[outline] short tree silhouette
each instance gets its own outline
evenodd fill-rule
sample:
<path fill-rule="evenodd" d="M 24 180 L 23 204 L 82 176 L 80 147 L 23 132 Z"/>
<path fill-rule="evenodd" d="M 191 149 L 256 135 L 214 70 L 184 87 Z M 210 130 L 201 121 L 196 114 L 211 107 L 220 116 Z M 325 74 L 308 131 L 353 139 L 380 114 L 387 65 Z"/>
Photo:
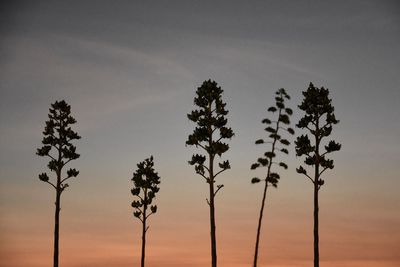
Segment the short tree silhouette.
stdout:
<path fill-rule="evenodd" d="M 133 215 L 137 218 L 142 222 L 142 240 L 141 263 L 141 267 L 145 266 L 146 233 L 150 227 L 147 224 L 147 220 L 149 217 L 157 212 L 157 205 L 151 205 L 156 195 L 159 191 L 160 178 L 157 172 L 155 172 L 154 167 L 153 156 L 150 157 L 144 160 L 144 161 L 137 164 L 137 170 L 133 174 L 132 180 L 134 184 L 133 188 L 131 190 L 132 195 L 137 198 L 131 204 L 134 209 Z M 148 209 L 150 206 L 150 211 L 148 214 Z"/>
<path fill-rule="evenodd" d="M 254 170 L 261 167 L 267 168 L 266 178 L 261 179 L 257 177 L 252 178 L 251 182 L 254 183 L 264 182 L 264 188 L 258 222 L 253 267 L 257 266 L 259 244 L 262 221 L 266 198 L 267 190 L 269 184 L 276 188 L 280 177 L 279 173 L 272 172 L 273 163 L 285 169 L 289 168 L 285 162 L 278 162 L 275 160 L 276 156 L 276 152 L 281 152 L 285 154 L 288 154 L 287 146 L 291 143 L 288 140 L 283 138 L 280 134 L 281 131 L 285 131 L 290 134 L 294 134 L 294 130 L 288 126 L 290 123 L 290 116 L 292 115 L 293 111 L 285 106 L 285 99 L 290 99 L 290 97 L 283 88 L 276 91 L 275 106 L 268 107 L 268 111 L 277 114 L 275 120 L 271 120 L 267 118 L 263 119 L 262 123 L 266 125 L 265 131 L 268 133 L 268 139 L 259 139 L 255 141 L 255 144 L 265 144 L 270 145 L 270 149 L 264 153 L 264 157 L 257 158 L 257 162 L 251 165 L 251 169 Z"/>
<path fill-rule="evenodd" d="M 340 150 L 341 145 L 333 140 L 329 141 L 324 147 L 325 151 L 321 151 L 322 140 L 331 134 L 333 125 L 339 122 L 335 117 L 334 112 L 334 108 L 329 97 L 329 90 L 323 87 L 319 88 L 310 83 L 308 89 L 303 92 L 304 100 L 298 107 L 305 112 L 305 116 L 301 118 L 296 126 L 307 131 L 313 139 L 313 145 L 308 135 L 300 135 L 295 142 L 297 156 L 305 156 L 304 163 L 309 166 L 313 166 L 314 170 L 314 174 L 308 174 L 303 165 L 296 169 L 297 172 L 306 176 L 312 183 L 314 187 L 314 267 L 319 267 L 319 202 L 319 191 L 325 181 L 320 177 L 326 170 L 334 168 L 333 160 L 326 157 L 329 153 Z"/>
<path fill-rule="evenodd" d="M 215 211 L 215 196 L 224 185 L 215 185 L 216 177 L 227 169 L 231 168 L 228 160 L 219 163 L 219 171 L 215 172 L 214 160 L 217 155 L 220 157 L 229 149 L 229 145 L 221 141 L 224 139 L 231 139 L 234 135 L 231 128 L 226 127 L 227 121 L 225 117 L 229 112 L 225 109 L 226 104 L 221 100 L 223 91 L 215 81 L 208 80 L 203 82 L 203 84 L 197 89 L 194 104 L 198 107 L 186 116 L 197 125 L 193 133 L 189 135 L 185 145 L 193 145 L 201 148 L 206 155 L 195 154 L 189 162 L 190 165 L 194 165 L 196 173 L 203 177 L 209 185 L 209 199 L 206 199 L 210 209 L 211 260 L 213 267 L 217 267 L 217 261 L 216 236 Z M 208 166 L 204 165 L 208 156 Z"/>
<path fill-rule="evenodd" d="M 47 166 L 51 172 L 55 172 L 56 180 L 51 182 L 47 173 L 43 173 L 39 174 L 39 179 L 44 182 L 49 184 L 56 191 L 55 212 L 54 245 L 53 267 L 58 267 L 59 249 L 59 229 L 60 207 L 60 201 L 61 195 L 69 185 L 65 182 L 72 177 L 76 177 L 80 172 L 75 169 L 68 169 L 65 177 L 62 177 L 62 173 L 63 167 L 71 161 L 77 159 L 80 155 L 76 153 L 76 147 L 70 142 L 81 138 L 78 134 L 71 129 L 71 125 L 75 124 L 76 120 L 71 115 L 71 107 L 63 100 L 61 101 L 57 101 L 51 105 L 48 116 L 49 118 L 44 129 L 42 142 L 43 146 L 37 149 L 36 155 L 44 157 L 48 157 L 50 160 Z"/>

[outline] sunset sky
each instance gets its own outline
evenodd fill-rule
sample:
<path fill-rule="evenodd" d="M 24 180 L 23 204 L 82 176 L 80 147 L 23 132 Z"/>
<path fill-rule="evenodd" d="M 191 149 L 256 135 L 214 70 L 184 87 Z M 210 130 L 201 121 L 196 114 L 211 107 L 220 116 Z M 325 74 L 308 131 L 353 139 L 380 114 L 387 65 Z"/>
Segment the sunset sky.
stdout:
<path fill-rule="evenodd" d="M 68 165 L 81 171 L 62 197 L 60 236 L 60 267 L 118 267 L 139 266 L 141 225 L 132 215 L 131 178 L 138 162 L 153 154 L 156 169 L 161 177 L 161 188 L 156 200 L 159 210 L 150 220 L 146 261 L 148 267 L 197 267 L 210 266 L 209 218 L 207 202 L 207 185 L 187 163 L 195 149 L 184 145 L 194 126 L 185 115 L 192 110 L 196 88 L 206 79 L 214 79 L 224 90 L 223 99 L 227 104 L 229 124 L 236 133 L 224 158 L 230 160 L 232 169 L 221 174 L 217 181 L 225 185 L 216 198 L 217 246 L 219 267 L 251 266 L 262 186 L 250 184 L 251 178 L 262 173 L 250 171 L 250 166 L 264 151 L 253 143 L 265 134 L 261 121 L 267 114 L 266 109 L 274 103 L 273 93 L 283 86 L 292 97 L 288 105 L 296 111 L 291 122 L 296 123 L 302 114 L 296 109 L 309 82 L 329 88 L 339 125 L 334 126 L 332 137 L 342 144 L 342 150 L 334 154 L 335 168 L 324 175 L 325 185 L 320 192 L 320 247 L 321 267 L 400 267 L 400 5 L 398 1 L 289 1 L 1 1 L 0 9 L 0 267 L 52 267 L 55 192 L 36 176 L 46 170 L 47 161 L 34 154 L 41 143 L 42 133 L 50 104 L 63 98 L 72 106 L 72 113 L 78 122 L 75 128 L 82 137 L 76 144 L 81 157 Z M 307 267 L 312 265 L 313 253 L 312 233 L 313 189 L 307 178 L 296 173 L 295 169 L 302 161 L 291 146 L 287 171 L 282 171 L 278 188 L 268 192 L 259 256 L 260 267 Z"/>

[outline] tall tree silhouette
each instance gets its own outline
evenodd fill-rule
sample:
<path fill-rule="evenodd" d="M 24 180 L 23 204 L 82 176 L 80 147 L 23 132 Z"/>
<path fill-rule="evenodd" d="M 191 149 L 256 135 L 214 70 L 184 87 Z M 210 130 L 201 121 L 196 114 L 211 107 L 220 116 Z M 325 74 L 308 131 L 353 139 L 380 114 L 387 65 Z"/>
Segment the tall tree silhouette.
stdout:
<path fill-rule="evenodd" d="M 257 266 L 259 244 L 262 221 L 266 198 L 267 190 L 269 184 L 276 188 L 280 177 L 279 173 L 272 172 L 273 163 L 287 170 L 288 167 L 286 163 L 276 161 L 276 152 L 281 152 L 288 155 L 288 151 L 285 147 L 291 143 L 288 140 L 283 138 L 280 134 L 281 130 L 287 132 L 290 134 L 294 134 L 294 130 L 292 128 L 288 127 L 290 123 L 290 116 L 292 115 L 293 111 L 285 106 L 285 99 L 289 100 L 290 97 L 283 88 L 276 91 L 275 102 L 275 106 L 268 107 L 268 111 L 272 113 L 276 113 L 276 120 L 271 120 L 266 118 L 261 121 L 264 124 L 268 126 L 264 129 L 268 134 L 268 139 L 259 139 L 255 141 L 255 144 L 266 144 L 270 146 L 268 150 L 264 153 L 264 157 L 257 158 L 257 162 L 251 165 L 251 169 L 254 170 L 261 167 L 267 168 L 266 177 L 262 179 L 256 177 L 252 178 L 251 182 L 254 183 L 264 182 L 264 188 L 258 222 L 253 267 Z"/>
<path fill-rule="evenodd" d="M 314 251 L 314 267 L 319 267 L 319 190 L 324 184 L 324 180 L 320 177 L 326 170 L 334 168 L 333 160 L 326 157 L 329 153 L 340 150 L 341 145 L 333 140 L 330 141 L 324 146 L 325 150 L 321 152 L 322 141 L 331 134 L 333 125 L 339 122 L 335 117 L 334 112 L 334 108 L 329 97 L 329 90 L 323 87 L 319 88 L 310 83 L 308 89 L 302 93 L 304 97 L 303 102 L 298 107 L 305 112 L 305 116 L 301 118 L 296 126 L 307 131 L 313 140 L 313 144 L 307 134 L 299 136 L 295 142 L 297 156 L 305 156 L 304 164 L 314 167 L 314 174 L 308 174 L 303 165 L 296 169 L 297 172 L 304 175 L 312 182 L 314 189 Z"/>
<path fill-rule="evenodd" d="M 145 266 L 146 233 L 150 227 L 147 224 L 147 220 L 149 217 L 157 212 L 157 205 L 151 205 L 156 195 L 159 191 L 160 178 L 157 172 L 155 172 L 154 167 L 153 156 L 150 157 L 144 160 L 144 161 L 137 164 L 137 170 L 133 173 L 133 177 L 131 180 L 133 181 L 134 185 L 131 192 L 136 198 L 131 204 L 134 209 L 133 215 L 141 221 L 142 225 L 142 240 L 141 263 L 141 267 Z M 150 208 L 150 211 L 147 210 Z"/>
<path fill-rule="evenodd" d="M 53 266 L 58 267 L 59 251 L 59 238 L 60 204 L 61 195 L 69 185 L 65 182 L 69 179 L 78 175 L 79 171 L 71 168 L 67 170 L 66 174 L 63 178 L 63 169 L 66 164 L 73 160 L 77 159 L 80 155 L 76 153 L 76 147 L 70 142 L 81 138 L 78 134 L 71 129 L 71 125 L 75 124 L 76 120 L 71 115 L 71 107 L 63 100 L 61 101 L 57 101 L 50 106 L 48 117 L 49 119 L 46 124 L 43 134 L 42 147 L 37 149 L 36 155 L 44 157 L 48 157 L 50 160 L 47 166 L 51 172 L 55 172 L 55 181 L 50 181 L 48 174 L 44 173 L 39 174 L 39 179 L 54 188 L 56 193 L 55 210 L 54 244 Z"/>
<path fill-rule="evenodd" d="M 217 267 L 217 262 L 216 234 L 215 213 L 215 196 L 224 185 L 215 185 L 216 177 L 227 169 L 231 168 L 228 160 L 218 163 L 219 169 L 217 172 L 214 162 L 216 156 L 221 157 L 229 148 L 228 144 L 224 143 L 222 139 L 231 139 L 234 135 L 231 128 L 226 127 L 227 121 L 225 116 L 229 113 L 225 108 L 226 104 L 221 100 L 223 91 L 215 81 L 208 80 L 203 82 L 201 86 L 197 88 L 196 95 L 194 99 L 194 104 L 199 108 L 192 111 L 186 116 L 197 125 L 192 134 L 189 135 L 185 145 L 193 145 L 202 149 L 205 155 L 199 154 L 195 154 L 189 162 L 190 165 L 194 165 L 196 173 L 203 177 L 209 185 L 209 199 L 206 199 L 210 209 L 210 224 L 211 246 L 211 257 L 212 267 Z M 208 158 L 208 164 L 205 162 Z"/>

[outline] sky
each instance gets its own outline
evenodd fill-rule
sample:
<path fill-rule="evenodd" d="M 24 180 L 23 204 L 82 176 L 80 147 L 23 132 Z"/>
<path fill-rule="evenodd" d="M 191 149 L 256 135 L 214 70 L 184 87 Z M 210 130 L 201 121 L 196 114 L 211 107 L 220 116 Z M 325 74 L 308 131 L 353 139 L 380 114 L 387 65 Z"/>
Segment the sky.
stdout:
<path fill-rule="evenodd" d="M 1 1 L 0 11 L 0 267 L 52 267 L 53 218 L 55 194 L 48 185 L 39 181 L 38 174 L 46 170 L 47 161 L 34 154 L 40 145 L 50 103 L 64 99 L 70 104 L 77 122 L 75 129 L 83 138 L 75 143 L 81 157 L 68 165 L 81 171 L 62 195 L 60 234 L 60 265 L 67 267 L 139 266 L 141 224 L 132 214 L 131 178 L 138 162 L 153 154 L 156 169 L 161 177 L 161 188 L 156 200 L 158 211 L 150 220 L 146 261 L 148 267 L 197 267 L 210 265 L 209 223 L 206 184 L 187 163 L 196 149 L 184 145 L 194 126 L 185 116 L 194 108 L 195 89 L 205 80 L 213 79 L 224 89 L 223 98 L 229 111 L 228 123 L 236 134 L 229 143 L 230 149 L 222 158 L 230 160 L 232 169 L 221 174 L 217 181 L 225 185 L 216 198 L 217 247 L 219 267 L 250 267 L 253 255 L 258 213 L 262 195 L 262 186 L 250 184 L 251 178 L 263 172 L 250 171 L 250 165 L 267 149 L 255 145 L 254 141 L 266 135 L 260 121 L 267 116 L 267 108 L 274 103 L 274 92 L 283 86 L 292 97 L 288 105 L 294 109 L 293 126 L 303 114 L 297 108 L 309 83 L 329 88 L 336 116 L 341 122 L 334 127 L 332 138 L 342 144 L 342 150 L 334 154 L 335 168 L 324 175 L 325 185 L 320 192 L 320 256 L 323 267 L 392 267 L 400 265 L 400 196 L 399 192 L 400 132 L 400 4 L 393 1 Z M 302 162 L 291 147 L 287 162 L 290 168 L 282 172 L 278 188 L 269 190 L 260 243 L 259 267 L 310 267 L 313 258 L 312 227 L 312 187 L 308 180 L 294 171 Z M 296 136 L 304 133 L 296 128 Z"/>

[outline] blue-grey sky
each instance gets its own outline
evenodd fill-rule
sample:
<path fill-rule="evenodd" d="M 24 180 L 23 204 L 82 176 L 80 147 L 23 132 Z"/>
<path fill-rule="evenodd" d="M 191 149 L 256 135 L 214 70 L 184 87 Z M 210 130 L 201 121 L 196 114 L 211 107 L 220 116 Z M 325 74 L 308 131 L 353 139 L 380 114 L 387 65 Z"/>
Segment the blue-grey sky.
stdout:
<path fill-rule="evenodd" d="M 214 79 L 222 86 L 229 113 L 229 123 L 236 133 L 226 158 L 231 160 L 232 170 L 220 177 L 225 187 L 218 199 L 219 209 L 222 266 L 243 266 L 251 257 L 255 222 L 260 191 L 249 183 L 252 176 L 248 166 L 263 152 L 253 142 L 264 134 L 260 120 L 266 116 L 266 108 L 273 103 L 273 92 L 283 86 L 293 98 L 289 105 L 296 109 L 309 82 L 329 88 L 339 122 L 332 136 L 344 146 L 334 157 L 337 166 L 327 177 L 327 185 L 322 194 L 322 245 L 332 249 L 324 254 L 327 261 L 337 258 L 365 266 L 367 260 L 376 266 L 394 266 L 400 262 L 394 250 L 400 247 L 400 234 L 390 232 L 400 221 L 399 209 L 400 115 L 400 4 L 394 1 L 38 1 L 3 1 L 0 8 L 0 239 L 10 245 L 0 245 L 0 255 L 23 255 L 33 252 L 46 260 L 51 247 L 51 234 L 53 193 L 35 177 L 45 169 L 46 162 L 34 155 L 35 149 L 40 146 L 41 136 L 50 103 L 60 99 L 67 100 L 78 123 L 76 128 L 83 138 L 76 144 L 82 157 L 71 165 L 82 172 L 63 197 L 63 242 L 73 242 L 67 236 L 80 240 L 106 232 L 106 238 L 83 244 L 101 244 L 84 255 L 101 255 L 105 243 L 121 247 L 113 257 L 121 266 L 130 265 L 137 260 L 138 226 L 131 216 L 129 188 L 129 180 L 137 162 L 153 154 L 162 179 L 159 216 L 154 218 L 153 241 L 157 255 L 171 254 L 163 263 L 154 259 L 152 266 L 203 266 L 201 259 L 208 257 L 206 186 L 186 162 L 194 150 L 183 145 L 193 126 L 185 116 L 192 109 L 195 90 L 205 79 Z M 301 161 L 292 151 L 288 161 L 290 167 L 277 189 L 269 195 L 271 217 L 265 220 L 273 226 L 280 225 L 285 240 L 292 242 L 286 257 L 268 253 L 260 262 L 280 267 L 291 258 L 293 266 L 303 266 L 311 257 L 311 188 L 305 179 L 293 171 Z M 69 266 L 99 266 L 95 259 L 67 257 L 74 251 L 72 246 L 65 248 L 64 261 L 70 260 Z M 50 261 L 12 260 L 0 260 L 0 266 L 50 266 Z M 193 258 L 184 240 L 199 239 L 199 260 L 187 260 L 177 252 L 187 251 L 188 259 Z M 282 236 L 271 233 L 264 241 L 268 251 L 274 251 L 274 244 L 282 244 Z M 177 229 L 182 231 L 182 240 L 171 246 L 168 233 Z M 296 226 L 284 223 L 298 217 L 304 234 L 298 236 Z M 28 237 L 44 247 L 34 250 L 23 239 Z M 112 227 L 127 230 L 128 239 L 121 232 L 114 241 Z M 200 221 L 203 235 L 192 233 L 191 226 Z M 371 249 L 368 253 L 349 249 L 355 246 Z M 237 236 L 233 233 L 242 228 L 249 229 Z M 177 254 L 183 263 L 173 262 Z M 302 115 L 296 112 L 293 122 Z M 306 254 L 300 250 L 307 245 Z"/>

